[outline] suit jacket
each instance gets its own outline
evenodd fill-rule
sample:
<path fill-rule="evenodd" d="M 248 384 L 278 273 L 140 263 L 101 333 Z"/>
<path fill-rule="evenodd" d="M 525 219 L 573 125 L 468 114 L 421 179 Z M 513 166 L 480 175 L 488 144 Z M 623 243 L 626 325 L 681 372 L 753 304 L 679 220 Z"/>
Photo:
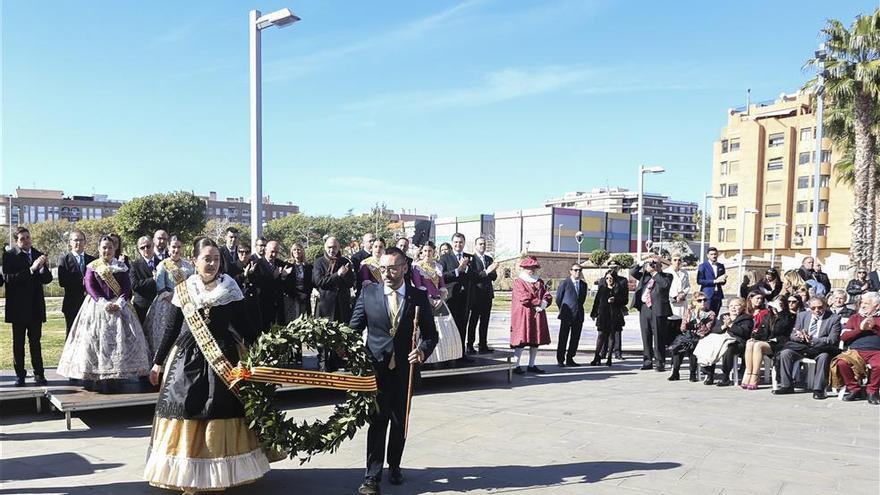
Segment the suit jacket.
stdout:
<path fill-rule="evenodd" d="M 387 300 L 384 291 L 384 284 L 371 284 L 363 289 L 355 305 L 349 326 L 356 330 L 367 329 L 367 345 L 375 366 L 387 368 L 393 351 L 396 367 L 402 370 L 408 368 L 408 356 L 411 351 L 415 308 L 419 307 L 419 327 L 420 337 L 418 347 L 426 358 L 432 353 L 438 341 L 438 334 L 433 316 L 433 311 L 428 299 L 427 291 L 407 285 L 395 336 L 390 335 L 392 325 Z"/>
<path fill-rule="evenodd" d="M 46 309 L 43 285 L 50 283 L 53 278 L 47 264 L 42 266 L 38 272 L 31 274 L 30 269 L 32 262 L 28 261 L 27 254 L 15 247 L 3 253 L 3 268 L 6 290 L 5 323 L 28 324 L 38 321 L 46 322 Z M 32 259 L 36 260 L 43 253 L 32 247 L 31 252 Z"/>
<path fill-rule="evenodd" d="M 229 249 L 224 245 L 219 248 L 221 256 L 224 260 L 227 266 L 235 265 L 238 259 L 237 254 L 234 247 L 233 251 Z"/>
<path fill-rule="evenodd" d="M 470 260 L 467 266 L 466 270 L 461 270 L 456 273 L 459 263 L 457 256 L 451 252 L 449 252 L 440 257 L 439 261 L 443 270 L 443 275 L 449 295 L 449 300 L 454 302 L 451 304 L 466 303 L 470 295 L 471 281 L 475 271 L 473 258 L 470 254 L 462 253 L 462 255 Z"/>
<path fill-rule="evenodd" d="M 715 284 L 714 280 L 722 275 L 726 273 L 725 265 L 717 262 L 717 271 L 718 273 L 717 278 L 710 263 L 707 259 L 698 267 L 697 282 L 700 286 L 702 291 L 706 297 L 710 299 L 715 298 L 723 298 L 723 293 L 722 286 L 724 283 Z"/>
<path fill-rule="evenodd" d="M 652 307 L 656 315 L 661 317 L 668 316 L 672 314 L 669 298 L 669 292 L 673 278 L 671 274 L 662 272 L 658 272 L 653 276 L 646 271 L 643 271 L 641 265 L 636 265 L 630 271 L 630 275 L 634 278 L 638 280 L 638 285 L 634 295 L 632 306 L 639 311 L 642 306 L 642 293 L 644 288 L 652 278 L 655 280 L 654 285 L 651 291 Z"/>
<path fill-rule="evenodd" d="M 876 270 L 868 273 L 868 279 L 870 283 L 869 287 L 870 291 L 876 291 L 874 292 L 880 291 L 880 271 Z"/>
<path fill-rule="evenodd" d="M 251 280 L 257 292 L 262 320 L 263 328 L 267 327 L 278 320 L 279 312 L 282 301 L 282 286 L 283 280 L 279 277 L 274 277 L 274 271 L 279 267 L 283 267 L 283 262 L 277 260 L 270 262 L 265 257 L 258 260 L 251 276 Z"/>
<path fill-rule="evenodd" d="M 132 301 L 135 306 L 142 309 L 147 309 L 150 305 L 157 294 L 157 287 L 155 279 L 153 277 L 153 272 L 148 265 L 147 261 L 141 256 L 137 256 L 135 260 L 131 262 L 130 274 L 133 297 Z M 154 267 L 158 267 L 158 261 L 154 259 Z"/>
<path fill-rule="evenodd" d="M 484 305 L 489 302 L 494 298 L 494 290 L 492 282 L 497 279 L 497 270 L 487 274 L 486 268 L 495 261 L 490 255 L 484 255 L 485 263 L 476 255 L 474 255 L 471 262 L 474 272 L 471 279 L 471 306 Z"/>
<path fill-rule="evenodd" d="M 811 341 L 811 347 L 816 347 L 822 345 L 837 345 L 839 341 L 842 328 L 840 316 L 830 311 L 826 310 L 821 317 L 819 325 L 818 336 Z M 797 330 L 801 330 L 808 334 L 812 316 L 811 311 L 807 310 L 798 313 L 790 336 L 791 340 L 797 341 Z"/>
<path fill-rule="evenodd" d="M 282 290 L 290 298 L 301 301 L 307 301 L 310 299 L 312 290 L 314 286 L 313 281 L 313 265 L 307 262 L 302 263 L 303 276 L 302 283 L 298 284 L 296 273 L 296 265 L 288 262 L 283 266 L 288 267 L 293 267 L 293 272 L 282 281 Z"/>
<path fill-rule="evenodd" d="M 355 273 L 359 271 L 361 263 L 367 258 L 371 256 L 371 253 L 363 249 L 362 249 L 355 253 L 351 256 L 352 268 Z"/>
<path fill-rule="evenodd" d="M 555 301 L 558 308 L 559 308 L 558 319 L 569 322 L 583 322 L 584 318 L 584 306 L 588 290 L 588 285 L 583 280 L 579 280 L 576 288 L 574 283 L 569 276 L 558 285 Z"/>
<path fill-rule="evenodd" d="M 351 263 L 349 259 L 338 255 L 331 269 L 328 259 L 323 255 L 314 261 L 312 279 L 313 285 L 319 290 L 319 299 L 315 312 L 315 317 L 326 317 L 339 322 L 348 322 L 351 316 L 351 296 L 350 291 L 355 283 L 355 272 L 352 268 L 344 277 L 337 276 L 337 271 L 341 266 Z"/>
<path fill-rule="evenodd" d="M 831 289 L 831 284 L 827 274 L 813 270 L 806 270 L 802 267 L 797 270 L 800 277 L 806 282 L 813 280 L 823 286 L 825 290 L 825 294 L 829 293 Z"/>
<path fill-rule="evenodd" d="M 59 257 L 57 269 L 57 273 L 59 284 L 64 290 L 64 295 L 62 305 L 62 312 L 66 314 L 78 312 L 85 298 L 84 274 L 84 269 L 81 270 L 76 256 L 73 253 L 69 252 Z M 83 252 L 84 263 L 84 267 L 96 259 L 95 257 Z"/>

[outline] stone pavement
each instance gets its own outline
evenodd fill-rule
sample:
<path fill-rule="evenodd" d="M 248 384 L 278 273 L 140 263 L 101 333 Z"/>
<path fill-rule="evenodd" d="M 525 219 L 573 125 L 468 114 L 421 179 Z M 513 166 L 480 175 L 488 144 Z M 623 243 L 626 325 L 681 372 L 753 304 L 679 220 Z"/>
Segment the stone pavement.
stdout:
<path fill-rule="evenodd" d="M 404 458 L 405 484 L 399 487 L 383 484 L 383 494 L 515 493 L 520 494 L 877 494 L 880 441 L 880 407 L 834 400 L 816 401 L 808 394 L 773 397 L 767 387 L 755 392 L 665 380 L 668 374 L 637 370 L 638 359 L 607 367 L 556 368 L 553 357 L 545 353 L 540 360 L 548 374 L 516 376 L 510 386 L 502 373 L 440 378 L 425 381 L 414 401 L 410 434 Z M 140 479 L 150 434 L 151 407 L 140 407 L 78 414 L 72 431 L 66 431 L 59 413 L 34 414 L 32 400 L 2 403 L 2 457 L 0 494 L 158 494 L 171 492 L 151 488 Z M 304 465 L 289 460 L 273 464 L 273 471 L 255 484 L 228 490 L 228 494 L 305 495 L 354 493 L 363 475 L 366 429 L 362 430 L 335 453 L 322 455 Z M 282 406 L 299 418 L 325 417 L 342 394 L 326 391 L 299 391 L 282 395 Z"/>

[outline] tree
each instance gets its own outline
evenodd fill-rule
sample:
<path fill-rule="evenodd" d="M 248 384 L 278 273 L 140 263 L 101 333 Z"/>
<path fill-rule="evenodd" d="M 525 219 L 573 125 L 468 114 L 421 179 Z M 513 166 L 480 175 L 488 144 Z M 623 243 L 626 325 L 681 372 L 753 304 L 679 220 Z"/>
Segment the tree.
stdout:
<path fill-rule="evenodd" d="M 876 249 L 880 244 L 877 222 L 877 171 L 876 162 L 878 135 L 871 130 L 877 125 L 877 109 L 880 104 L 880 7 L 872 15 L 859 15 L 848 30 L 840 21 L 831 19 L 821 31 L 826 38 L 827 57 L 825 61 L 824 90 L 828 100 L 829 135 L 844 152 L 852 151 L 854 206 L 852 228 L 852 244 L 850 250 L 851 265 L 868 268 L 880 254 Z M 818 67 L 821 62 L 815 57 L 808 60 L 804 67 Z M 805 89 L 816 89 L 817 78 L 807 83 Z"/>
<path fill-rule="evenodd" d="M 107 218 L 81 220 L 71 225 L 71 229 L 81 230 L 85 236 L 85 251 L 95 256 L 99 254 L 98 250 L 100 239 L 104 236 L 115 232 L 115 225 L 112 217 Z M 134 254 L 135 244 L 124 245 L 123 248 L 128 250 L 130 256 Z"/>
<path fill-rule="evenodd" d="M 125 244 L 135 244 L 138 237 L 145 235 L 152 236 L 157 229 L 164 229 L 171 235 L 176 235 L 185 243 L 189 243 L 192 239 L 203 231 L 205 226 L 206 205 L 204 201 L 191 193 L 182 191 L 163 194 L 154 194 L 134 199 L 123 204 L 113 218 L 118 234 L 122 237 Z"/>
<path fill-rule="evenodd" d="M 74 224 L 65 219 L 54 221 L 45 221 L 32 224 L 26 226 L 30 232 L 32 240 L 34 246 L 48 257 L 50 265 L 54 265 L 60 255 L 68 251 L 68 236 Z"/>
<path fill-rule="evenodd" d="M 603 249 L 596 249 L 591 252 L 589 256 L 590 260 L 596 267 L 603 266 L 610 256 L 609 252 Z"/>
<path fill-rule="evenodd" d="M 611 261 L 617 264 L 621 268 L 626 269 L 632 267 L 634 262 L 634 259 L 632 255 L 624 253 L 620 253 L 612 257 Z"/>
<path fill-rule="evenodd" d="M 315 252 L 319 252 L 326 236 L 335 236 L 339 242 L 344 254 L 349 255 L 346 246 L 353 248 L 355 244 L 366 232 L 374 232 L 379 237 L 385 238 L 388 245 L 393 245 L 392 232 L 388 227 L 390 219 L 386 214 L 373 212 L 369 215 L 353 216 L 347 216 L 339 218 L 328 216 L 310 216 L 302 214 L 291 215 L 270 221 L 265 230 L 264 234 L 267 239 L 279 241 L 287 250 L 296 241 L 306 246 L 307 255 L 311 256 Z"/>
<path fill-rule="evenodd" d="M 198 235 L 207 237 L 217 242 L 220 246 L 225 245 L 225 238 L 226 230 L 230 227 L 236 228 L 239 231 L 238 238 L 239 245 L 249 246 L 251 242 L 249 225 L 231 221 L 225 218 L 214 218 L 207 221 L 203 229 Z"/>

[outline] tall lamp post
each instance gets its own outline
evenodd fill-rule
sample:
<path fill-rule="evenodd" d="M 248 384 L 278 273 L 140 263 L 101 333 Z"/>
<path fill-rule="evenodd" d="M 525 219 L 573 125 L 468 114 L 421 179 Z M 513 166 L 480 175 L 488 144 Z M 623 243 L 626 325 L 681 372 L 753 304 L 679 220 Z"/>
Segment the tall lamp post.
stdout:
<path fill-rule="evenodd" d="M 745 208 L 742 214 L 741 219 L 740 237 L 739 256 L 739 282 L 743 281 L 744 255 L 745 232 L 746 220 L 746 214 L 757 214 L 759 210 L 752 208 Z"/>
<path fill-rule="evenodd" d="M 301 20 L 288 9 L 284 8 L 263 16 L 259 10 L 251 10 L 248 17 L 250 68 L 250 161 L 251 183 L 251 215 L 250 219 L 252 246 L 256 253 L 255 240 L 262 235 L 263 220 L 262 215 L 263 210 L 262 199 L 262 128 L 261 105 L 262 101 L 261 92 L 261 31 L 272 26 L 284 27 Z"/>
<path fill-rule="evenodd" d="M 662 258 L 663 242 L 663 237 L 665 230 L 666 232 L 665 226 L 661 226 L 659 233 L 658 255 Z"/>
<path fill-rule="evenodd" d="M 708 200 L 718 198 L 719 196 L 706 192 L 704 195 L 704 205 L 703 211 L 701 215 L 701 240 L 700 245 L 701 249 L 700 256 L 700 264 L 702 264 L 705 258 L 706 246 L 706 241 L 707 237 L 706 226 L 708 211 Z"/>
<path fill-rule="evenodd" d="M 638 187 L 638 199 L 637 222 L 637 264 L 641 261 L 642 257 L 643 216 L 644 205 L 643 194 L 644 196 L 643 190 L 644 174 L 648 173 L 653 174 L 657 174 L 665 172 L 664 168 L 659 166 L 649 167 L 639 166 Z"/>
<path fill-rule="evenodd" d="M 774 227 L 773 242 L 771 252 L 771 268 L 775 268 L 775 257 L 778 238 L 778 226 L 785 226 L 789 225 L 785 222 L 774 222 Z"/>
<path fill-rule="evenodd" d="M 824 42 L 819 49 L 815 51 L 815 56 L 819 62 L 818 81 L 816 89 L 816 96 L 817 100 L 816 115 L 817 122 L 816 126 L 815 149 L 815 166 L 813 211 L 814 215 L 813 222 L 813 242 L 811 250 L 811 255 L 818 264 L 819 232 L 819 214 L 822 153 L 823 125 L 824 104 L 825 74 L 825 60 L 827 55 Z"/>
<path fill-rule="evenodd" d="M 578 246 L 578 265 L 580 265 L 581 261 L 581 245 L 583 241 L 583 232 L 581 231 L 577 231 L 575 235 L 575 240 Z"/>

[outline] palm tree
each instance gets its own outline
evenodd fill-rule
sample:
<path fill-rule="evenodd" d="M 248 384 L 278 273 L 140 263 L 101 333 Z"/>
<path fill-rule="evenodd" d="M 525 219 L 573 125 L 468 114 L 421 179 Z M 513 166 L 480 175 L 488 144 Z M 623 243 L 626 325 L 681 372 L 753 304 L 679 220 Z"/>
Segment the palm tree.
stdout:
<path fill-rule="evenodd" d="M 873 261 L 880 257 L 880 232 L 877 226 L 878 204 L 876 197 L 878 191 L 877 146 L 880 141 L 876 132 L 880 102 L 880 7 L 872 15 L 858 15 L 850 29 L 837 20 L 829 20 L 821 32 L 826 38 L 825 80 L 824 89 L 829 102 L 828 123 L 829 135 L 846 154 L 852 153 L 852 183 L 855 195 L 852 229 L 852 244 L 850 250 L 851 265 L 869 268 Z M 821 61 L 815 57 L 807 61 L 805 67 L 818 67 Z M 816 79 L 808 83 L 806 88 L 816 87 Z"/>

